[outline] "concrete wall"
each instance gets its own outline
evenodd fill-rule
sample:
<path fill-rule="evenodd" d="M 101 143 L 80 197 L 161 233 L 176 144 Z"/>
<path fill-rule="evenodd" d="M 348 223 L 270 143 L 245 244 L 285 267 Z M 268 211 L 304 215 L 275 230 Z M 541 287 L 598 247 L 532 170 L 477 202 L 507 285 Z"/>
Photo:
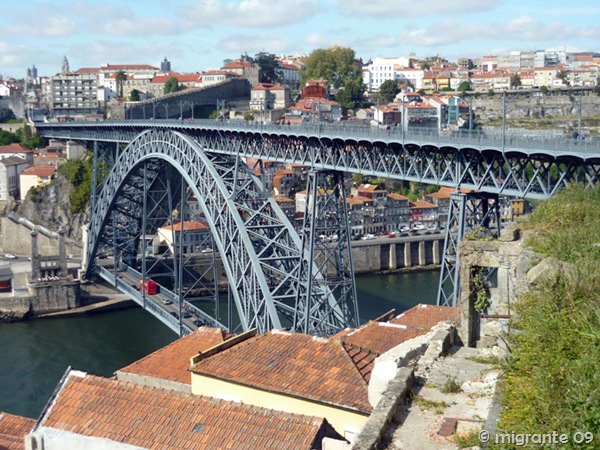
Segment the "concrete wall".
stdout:
<path fill-rule="evenodd" d="M 31 312 L 34 316 L 53 312 L 66 310 L 80 306 L 80 284 L 78 279 L 71 281 L 51 281 L 40 283 L 33 283 L 28 286 L 29 292 L 32 298 L 31 305 Z"/>
<path fill-rule="evenodd" d="M 3 216 L 0 221 L 0 230 L 2 250 L 6 253 L 13 253 L 17 255 L 30 255 L 31 251 L 31 231 L 30 229 L 11 220 Z M 38 235 L 38 250 L 40 255 L 45 256 L 50 256 L 57 255 L 59 250 L 58 245 L 58 240 L 50 238 L 40 233 Z"/>
<path fill-rule="evenodd" d="M 317 402 L 253 388 L 198 374 L 192 372 L 192 394 L 197 395 L 204 395 L 227 400 L 240 401 L 246 404 L 279 410 L 287 412 L 326 418 L 339 434 L 345 437 L 350 435 L 354 436 L 362 429 L 368 418 L 368 414 L 357 411 L 355 412 Z"/>
<path fill-rule="evenodd" d="M 67 449 L 90 450 L 145 450 L 140 447 L 126 444 L 107 439 L 95 437 L 90 437 L 48 427 L 40 427 L 25 437 L 25 450 L 63 450 Z"/>
<path fill-rule="evenodd" d="M 421 240 L 413 241 L 402 240 L 402 238 L 383 241 L 352 242 L 352 254 L 355 274 L 401 269 L 420 266 L 439 265 L 442 258 L 444 236 L 440 235 L 436 236 L 423 236 Z"/>
<path fill-rule="evenodd" d="M 165 379 L 142 375 L 127 372 L 117 371 L 115 374 L 118 380 L 134 383 L 140 385 L 182 392 L 190 394 L 192 392 L 191 387 L 191 372 L 190 375 L 190 384 L 183 383 Z"/>

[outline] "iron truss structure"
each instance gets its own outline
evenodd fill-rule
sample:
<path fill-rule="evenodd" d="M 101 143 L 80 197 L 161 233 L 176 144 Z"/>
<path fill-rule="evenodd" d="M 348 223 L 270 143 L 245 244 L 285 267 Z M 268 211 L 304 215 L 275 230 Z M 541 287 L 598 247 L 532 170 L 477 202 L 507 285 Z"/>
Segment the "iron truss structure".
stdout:
<path fill-rule="evenodd" d="M 303 267 L 315 265 L 311 256 L 303 250 L 302 242 L 281 209 L 264 188 L 262 182 L 238 157 L 206 151 L 188 136 L 169 130 L 148 130 L 142 133 L 117 155 L 106 180 L 92 198 L 92 210 L 87 240 L 86 275 L 90 277 L 95 270 L 95 257 L 103 252 L 113 253 L 115 273 L 137 266 L 141 255 L 143 277 L 147 272 L 145 234 L 166 224 L 176 233 L 178 224 L 173 212 L 179 208 L 179 217 L 184 217 L 186 191 L 192 192 L 200 205 L 208 223 L 225 272 L 242 329 L 256 328 L 261 331 L 283 327 L 311 334 L 329 335 L 348 325 L 348 318 L 331 289 L 320 281 L 323 276 L 316 266 L 309 280 Z M 185 252 L 180 249 L 183 239 L 173 239 L 173 284 L 175 292 L 182 296 Z"/>
<path fill-rule="evenodd" d="M 458 268 L 459 260 L 458 243 L 475 220 L 489 227 L 489 212 L 498 194 L 535 199 L 546 199 L 573 182 L 594 186 L 600 178 L 600 145 L 596 142 L 577 146 L 569 139 L 539 139 L 515 134 L 489 135 L 482 133 L 443 134 L 396 128 L 389 130 L 321 124 L 287 127 L 240 122 L 186 121 L 149 121 L 39 124 L 38 131 L 46 137 L 123 144 L 137 142 L 151 130 L 156 150 L 151 156 L 174 165 L 190 187 L 209 195 L 210 201 L 204 198 L 202 207 L 209 212 L 216 246 L 224 259 L 235 259 L 226 270 L 236 296 L 235 303 L 246 327 L 255 326 L 262 330 L 287 324 L 319 335 L 340 327 L 354 306 L 355 296 L 346 281 L 353 278 L 351 271 L 351 255 L 345 256 L 346 234 L 340 223 L 328 223 L 340 239 L 332 251 L 322 248 L 328 262 L 315 261 L 313 253 L 322 243 L 314 240 L 326 218 L 317 210 L 308 212 L 309 219 L 304 225 L 301 238 L 282 220 L 276 222 L 271 212 L 276 210 L 276 205 L 262 198 L 251 176 L 241 168 L 239 157 L 245 157 L 304 165 L 316 172 L 353 173 L 457 188 L 457 194 L 451 201 L 437 303 L 455 306 L 459 293 Z M 119 169 L 118 183 L 109 179 L 108 196 L 93 214 L 93 223 L 90 230 L 96 233 L 90 242 L 96 242 L 111 210 L 116 207 L 111 201 L 128 190 L 120 187 L 127 174 L 134 171 L 136 161 L 146 158 L 139 144 L 129 146 L 124 154 L 127 170 Z M 198 156 L 180 160 L 174 157 L 176 145 L 196 149 L 202 156 L 202 175 L 210 175 L 209 182 L 196 179 Z M 459 188 L 474 191 L 481 197 L 460 197 Z M 334 266 L 339 283 L 326 274 Z M 180 141 L 176 144 L 166 144 L 175 135 Z M 232 213 L 232 207 L 241 212 L 239 217 Z M 321 276 L 318 282 L 310 281 L 312 276 Z M 314 193 L 318 192 L 316 185 L 310 185 Z M 336 211 L 343 214 L 339 204 Z"/>

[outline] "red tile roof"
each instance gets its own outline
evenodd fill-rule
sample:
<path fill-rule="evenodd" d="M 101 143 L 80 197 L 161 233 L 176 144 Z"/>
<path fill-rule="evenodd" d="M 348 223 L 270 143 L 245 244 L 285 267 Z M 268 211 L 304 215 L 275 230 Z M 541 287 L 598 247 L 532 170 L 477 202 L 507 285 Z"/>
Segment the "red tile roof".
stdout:
<path fill-rule="evenodd" d="M 438 206 L 436 205 L 421 199 L 418 200 L 414 202 L 409 202 L 409 209 L 415 208 L 418 209 L 428 209 L 437 208 Z"/>
<path fill-rule="evenodd" d="M 454 307 L 439 306 L 424 304 L 419 304 L 390 320 L 390 324 L 400 325 L 404 325 L 412 329 L 418 329 L 428 331 L 439 322 L 445 321 L 449 321 L 456 324 L 460 321 L 460 312 L 458 308 Z"/>
<path fill-rule="evenodd" d="M 209 228 L 209 225 L 207 223 L 198 221 L 184 221 L 183 226 L 183 230 L 186 231 L 203 230 Z M 182 226 L 180 220 L 175 220 L 173 223 L 173 230 L 176 232 L 181 231 Z M 171 226 L 172 225 L 168 224 L 160 228 L 162 230 L 166 230 L 167 232 L 171 232 Z"/>
<path fill-rule="evenodd" d="M 20 175 L 33 175 L 37 176 L 41 178 L 46 178 L 52 176 L 56 171 L 56 166 L 52 165 L 38 165 L 34 166 L 31 166 L 25 169 Z"/>
<path fill-rule="evenodd" d="M 26 149 L 19 144 L 17 143 L 12 143 L 12 144 L 0 146 L 0 153 L 31 153 L 34 151 L 27 149 Z"/>
<path fill-rule="evenodd" d="M 228 349 L 199 360 L 191 370 L 198 374 L 223 379 L 257 388 L 349 408 L 369 414 L 373 407 L 368 403 L 367 382 L 340 341 L 314 337 L 306 334 L 272 330 L 273 331 L 250 338 Z"/>
<path fill-rule="evenodd" d="M 237 69 L 248 68 L 252 67 L 252 65 L 249 61 L 245 61 L 238 60 L 234 61 L 233 61 L 226 65 L 221 68 L 222 69 Z"/>
<path fill-rule="evenodd" d="M 379 355 L 408 340 L 426 333 L 426 331 L 414 328 L 408 329 L 407 327 L 383 322 L 371 321 L 343 337 L 343 341 L 374 352 Z"/>
<path fill-rule="evenodd" d="M 191 374 L 188 370 L 190 366 L 190 358 L 195 355 L 200 351 L 204 351 L 221 343 L 233 335 L 218 328 L 206 327 L 202 327 L 186 336 L 185 336 L 139 360 L 117 371 L 170 380 L 187 384 L 191 384 Z"/>
<path fill-rule="evenodd" d="M 4 412 L 0 412 L 0 450 L 24 450 L 24 438 L 33 428 L 37 420 L 10 414 Z"/>
<path fill-rule="evenodd" d="M 71 371 L 53 405 L 41 422 L 41 426 L 57 429 L 90 437 L 106 439 L 125 444 L 158 450 L 197 449 L 307 449 L 311 449 L 328 425 L 325 419 L 281 412 L 218 399 L 153 388 Z"/>

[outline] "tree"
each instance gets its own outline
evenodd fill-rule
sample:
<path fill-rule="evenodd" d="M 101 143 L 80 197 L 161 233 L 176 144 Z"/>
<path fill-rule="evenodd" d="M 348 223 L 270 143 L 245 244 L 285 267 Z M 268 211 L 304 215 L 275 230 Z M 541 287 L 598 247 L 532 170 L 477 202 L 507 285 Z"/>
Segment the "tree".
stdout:
<path fill-rule="evenodd" d="M 15 134 L 19 142 L 24 148 L 33 149 L 41 147 L 43 139 L 37 134 L 33 134 L 30 125 L 24 124 L 22 128 L 18 129 Z"/>
<path fill-rule="evenodd" d="M 548 88 L 544 85 L 539 88 L 540 92 L 544 95 L 548 94 Z"/>
<path fill-rule="evenodd" d="M 140 100 L 140 93 L 137 89 L 133 89 L 130 94 L 129 100 L 133 102 L 141 101 Z"/>
<path fill-rule="evenodd" d="M 263 52 L 259 52 L 254 59 L 254 63 L 259 66 L 259 82 L 264 83 L 275 83 L 279 82 L 281 78 L 280 74 L 279 65 L 275 59 L 275 55 L 270 53 Z"/>
<path fill-rule="evenodd" d="M 398 86 L 396 81 L 392 80 L 385 80 L 381 85 L 379 89 L 378 96 L 381 101 L 385 103 L 388 103 L 394 100 L 399 91 Z"/>
<path fill-rule="evenodd" d="M 166 94 L 177 92 L 179 89 L 178 79 L 176 77 L 172 76 L 167 81 L 164 86 L 163 93 Z"/>
<path fill-rule="evenodd" d="M 324 79 L 332 86 L 337 89 L 350 83 L 356 83 L 356 79 L 362 81 L 362 65 L 357 62 L 355 58 L 355 53 L 351 48 L 335 47 L 328 49 L 318 49 L 313 51 L 306 60 L 304 69 L 301 75 L 301 85 L 305 84 L 307 80 L 316 79 Z"/>
<path fill-rule="evenodd" d="M 364 102 L 364 85 L 361 78 L 355 78 L 353 79 L 344 81 L 344 85 L 340 87 L 336 95 L 336 98 L 343 108 L 352 110 Z"/>
<path fill-rule="evenodd" d="M 569 72 L 565 70 L 560 70 L 557 75 L 557 78 L 561 80 L 562 80 L 565 85 L 570 86 L 570 83 L 568 79 Z"/>
<path fill-rule="evenodd" d="M 429 70 L 431 67 L 430 63 L 423 61 L 425 62 L 421 62 L 420 65 L 421 70 Z"/>
<path fill-rule="evenodd" d="M 17 143 L 20 141 L 19 137 L 15 134 L 14 133 L 3 130 L 0 129 L 0 145 L 4 146 L 5 145 L 9 145 L 13 143 Z"/>
<path fill-rule="evenodd" d="M 521 79 L 519 75 L 520 74 L 516 74 L 512 76 L 510 80 L 510 84 L 511 88 L 517 88 L 522 85 Z"/>
<path fill-rule="evenodd" d="M 119 93 L 119 97 L 123 98 L 123 82 L 126 81 L 127 77 L 126 73 L 124 71 L 120 70 L 116 72 L 115 77 L 117 84 L 117 90 Z"/>
<path fill-rule="evenodd" d="M 468 81 L 464 81 L 460 83 L 457 89 L 463 93 L 464 93 L 468 90 L 470 90 L 470 84 Z"/>

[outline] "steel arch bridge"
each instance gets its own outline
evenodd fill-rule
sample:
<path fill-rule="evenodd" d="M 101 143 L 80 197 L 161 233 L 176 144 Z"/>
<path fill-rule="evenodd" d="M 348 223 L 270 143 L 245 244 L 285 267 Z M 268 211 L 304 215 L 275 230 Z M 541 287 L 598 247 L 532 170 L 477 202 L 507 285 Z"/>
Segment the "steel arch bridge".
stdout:
<path fill-rule="evenodd" d="M 159 175 L 160 161 L 173 168 L 183 179 L 168 186 L 169 196 L 176 197 L 189 188 L 202 200 L 220 253 L 227 265 L 225 270 L 236 296 L 235 301 L 244 328 L 256 326 L 261 330 L 281 326 L 320 335 L 330 334 L 358 319 L 351 258 L 343 257 L 349 246 L 349 231 L 343 220 L 331 225 L 341 238 L 329 262 L 315 261 L 314 223 L 306 222 L 300 239 L 259 182 L 240 161 L 241 157 L 300 164 L 309 168 L 315 181 L 323 171 L 330 174 L 351 173 L 456 187 L 450 205 L 437 304 L 454 305 L 459 295 L 458 265 L 459 257 L 458 243 L 464 235 L 466 226 L 496 224 L 495 235 L 499 234 L 498 194 L 544 200 L 574 181 L 594 186 L 600 177 L 600 144 L 590 141 L 578 146 L 569 139 L 542 139 L 514 134 L 457 133 L 453 135 L 398 129 L 385 130 L 335 125 L 311 125 L 288 127 L 202 121 L 186 122 L 164 120 L 151 121 L 40 124 L 39 129 L 44 136 L 116 144 L 120 154 L 102 191 L 92 198 L 93 222 L 90 226 L 88 257 L 91 264 L 104 236 L 116 243 L 118 235 L 125 262 L 132 261 L 145 227 L 142 199 L 151 198 L 152 184 L 168 185 L 169 175 Z M 333 212 L 345 218 L 344 190 L 335 188 L 338 202 L 324 201 L 304 218 L 310 221 L 322 220 L 324 206 L 333 203 Z M 118 230 L 117 211 L 131 225 L 128 231 Z M 320 202 L 318 183 L 311 183 L 314 205 Z M 338 276 L 327 276 L 329 265 L 335 266 Z M 476 223 L 467 224 L 468 214 L 479 217 Z M 474 194 L 462 194 L 457 188 L 468 188 Z"/>
<path fill-rule="evenodd" d="M 135 264 L 141 237 L 148 224 L 147 196 L 159 179 L 165 185 L 171 212 L 176 204 L 176 199 L 189 187 L 200 203 L 206 220 L 209 224 L 227 276 L 242 328 L 246 330 L 257 327 L 261 331 L 285 327 L 306 330 L 311 334 L 327 335 L 346 326 L 353 320 L 355 312 L 343 302 L 338 302 L 330 290 L 322 284 L 308 287 L 310 280 L 300 268 L 316 265 L 303 250 L 302 241 L 274 199 L 265 191 L 259 178 L 237 159 L 216 153 L 208 153 L 187 136 L 173 130 L 146 130 L 135 138 L 116 159 L 113 168 L 98 194 L 92 200 L 92 212 L 88 235 L 86 274 L 90 275 L 94 268 L 93 262 L 98 249 L 104 245 L 118 247 L 121 261 L 127 266 Z M 301 292 L 312 292 L 313 303 L 308 307 Z M 315 267 L 315 280 L 323 279 L 322 273 Z M 173 170 L 181 177 L 181 181 L 172 175 Z M 184 201 L 177 203 L 182 209 Z"/>

